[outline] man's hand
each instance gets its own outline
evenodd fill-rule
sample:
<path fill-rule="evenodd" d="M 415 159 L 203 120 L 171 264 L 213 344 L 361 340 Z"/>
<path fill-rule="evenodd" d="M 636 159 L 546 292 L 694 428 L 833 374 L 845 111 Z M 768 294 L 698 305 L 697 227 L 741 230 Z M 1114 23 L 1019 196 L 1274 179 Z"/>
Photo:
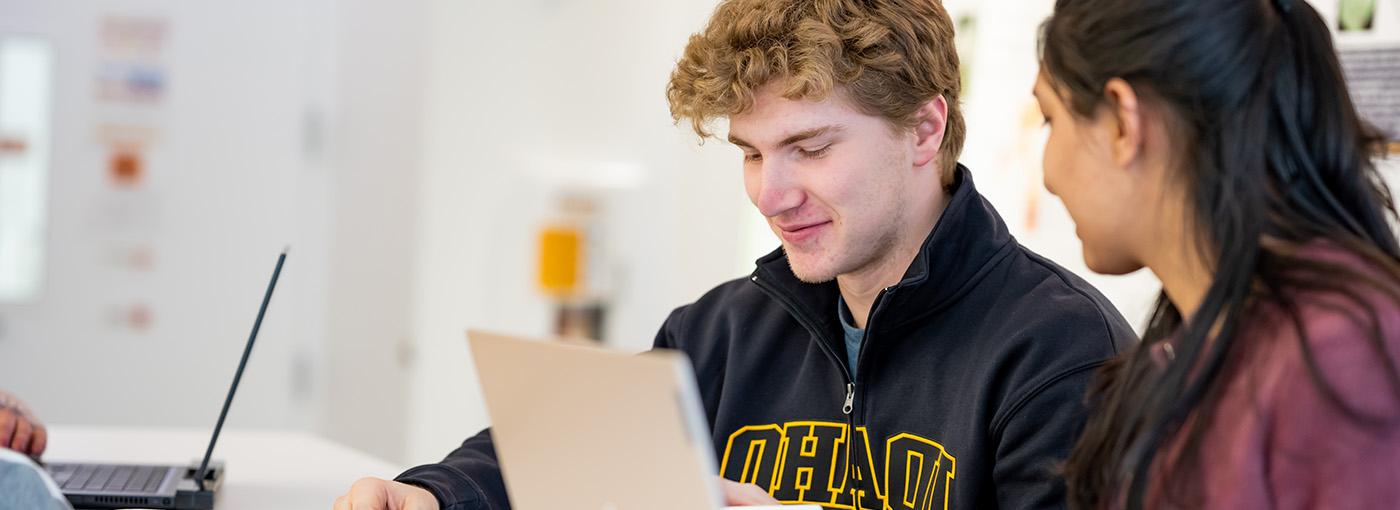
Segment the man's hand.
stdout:
<path fill-rule="evenodd" d="M 720 478 L 726 506 L 743 506 L 776 505 L 781 504 L 760 487 L 752 484 L 742 484 L 726 479 Z"/>
<path fill-rule="evenodd" d="M 0 447 L 11 449 L 36 459 L 40 458 L 47 445 L 47 430 L 19 399 L 8 393 L 0 390 Z"/>
<path fill-rule="evenodd" d="M 336 499 L 333 510 L 439 510 L 439 503 L 431 493 L 421 487 L 375 478 L 362 478 L 354 483 L 348 493 Z"/>

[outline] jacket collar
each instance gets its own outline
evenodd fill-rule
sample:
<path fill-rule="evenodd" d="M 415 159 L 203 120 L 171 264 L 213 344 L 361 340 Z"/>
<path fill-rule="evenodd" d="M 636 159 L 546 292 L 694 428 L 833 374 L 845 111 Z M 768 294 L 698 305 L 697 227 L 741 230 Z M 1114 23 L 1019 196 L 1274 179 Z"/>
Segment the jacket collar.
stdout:
<path fill-rule="evenodd" d="M 879 316 L 872 319 L 871 326 L 885 330 L 898 327 L 940 310 L 961 297 L 999 260 L 1009 254 L 1016 244 L 1007 227 L 990 203 L 976 190 L 969 169 L 959 164 L 956 169 L 952 195 L 946 208 L 922 245 L 900 282 L 885 289 Z M 801 321 L 805 321 L 829 335 L 840 331 L 836 311 L 839 291 L 835 281 L 818 284 L 802 283 L 791 270 L 782 247 L 757 260 L 753 280 L 759 281 Z"/>

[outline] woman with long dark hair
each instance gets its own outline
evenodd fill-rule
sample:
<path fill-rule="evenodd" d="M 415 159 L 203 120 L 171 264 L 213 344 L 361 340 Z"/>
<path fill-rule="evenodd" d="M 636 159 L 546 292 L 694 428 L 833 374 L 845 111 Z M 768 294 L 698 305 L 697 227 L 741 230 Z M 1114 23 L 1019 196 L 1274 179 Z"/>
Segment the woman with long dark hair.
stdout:
<path fill-rule="evenodd" d="M 1104 368 L 1090 401 L 1095 410 L 1064 469 L 1072 506 L 1079 508 L 1394 508 L 1400 501 L 1400 255 L 1391 226 L 1397 215 L 1374 165 L 1382 144 L 1374 131 L 1361 121 L 1350 99 L 1326 23 L 1302 0 L 1059 0 L 1041 35 L 1042 69 L 1034 92 L 1051 129 L 1045 152 L 1045 185 L 1062 199 L 1076 223 L 1090 269 L 1120 275 L 1146 266 L 1162 280 L 1163 291 L 1140 346 Z"/>

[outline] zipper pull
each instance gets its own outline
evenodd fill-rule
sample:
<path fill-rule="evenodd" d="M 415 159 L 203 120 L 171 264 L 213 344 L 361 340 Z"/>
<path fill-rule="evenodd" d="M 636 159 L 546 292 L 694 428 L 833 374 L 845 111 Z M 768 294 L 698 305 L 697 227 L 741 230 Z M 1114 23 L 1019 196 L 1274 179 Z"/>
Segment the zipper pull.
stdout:
<path fill-rule="evenodd" d="M 854 383 L 847 383 L 847 391 L 842 410 L 843 414 L 850 415 L 853 409 L 854 389 Z"/>

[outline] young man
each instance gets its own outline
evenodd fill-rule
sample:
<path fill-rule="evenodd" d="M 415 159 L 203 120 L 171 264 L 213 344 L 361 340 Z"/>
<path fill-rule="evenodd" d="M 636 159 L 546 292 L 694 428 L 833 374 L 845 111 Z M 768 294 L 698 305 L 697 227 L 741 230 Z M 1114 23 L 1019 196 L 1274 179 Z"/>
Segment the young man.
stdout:
<path fill-rule="evenodd" d="M 671 79 L 667 95 L 676 120 L 690 119 L 701 136 L 712 119 L 729 119 L 729 140 L 741 148 L 747 193 L 782 241 L 782 248 L 759 260 L 752 276 L 721 285 L 668 317 L 654 345 L 684 351 L 694 364 L 724 478 L 748 485 L 727 484 L 729 503 L 801 502 L 848 509 L 1055 508 L 1064 506 L 1063 484 L 1056 474 L 1084 420 L 1083 396 L 1094 369 L 1134 339 L 1132 331 L 1107 301 L 1082 280 L 1020 246 L 957 161 L 965 131 L 958 104 L 959 76 L 951 19 L 935 0 L 724 0 L 703 32 L 693 36 Z M 488 432 L 482 432 L 439 463 L 410 469 L 393 482 L 369 479 L 358 482 L 336 508 L 410 508 L 409 502 L 448 509 L 509 508 Z"/>

